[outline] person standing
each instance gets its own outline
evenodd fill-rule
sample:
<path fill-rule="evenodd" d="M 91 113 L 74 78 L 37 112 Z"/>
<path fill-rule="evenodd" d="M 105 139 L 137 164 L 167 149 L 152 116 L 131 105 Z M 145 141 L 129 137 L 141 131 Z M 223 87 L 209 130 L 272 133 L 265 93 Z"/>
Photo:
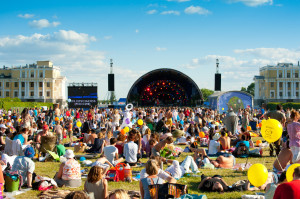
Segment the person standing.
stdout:
<path fill-rule="evenodd" d="M 298 121 L 300 117 L 300 115 L 296 110 L 292 110 L 291 112 L 291 116 L 292 122 L 287 125 L 287 130 L 289 137 L 289 142 L 290 148 L 293 154 L 293 157 L 292 162 L 295 163 L 299 163 L 300 161 L 300 124 Z"/>
<path fill-rule="evenodd" d="M 228 111 L 228 116 L 227 114 L 223 121 L 223 122 L 225 125 L 228 131 L 233 132 L 231 133 L 235 135 L 237 130 L 238 122 L 239 120 L 237 116 L 234 112 L 232 108 L 231 107 Z"/>
<path fill-rule="evenodd" d="M 282 106 L 281 105 L 277 105 L 276 109 L 278 110 L 274 111 L 270 111 L 264 115 L 265 120 L 266 119 L 270 119 L 269 118 L 278 120 L 282 125 L 283 127 L 285 126 L 286 118 L 282 110 Z M 280 147 L 281 137 L 279 139 L 272 144 L 270 144 L 270 156 L 273 156 L 274 149 L 275 150 L 277 157 L 280 151 Z"/>

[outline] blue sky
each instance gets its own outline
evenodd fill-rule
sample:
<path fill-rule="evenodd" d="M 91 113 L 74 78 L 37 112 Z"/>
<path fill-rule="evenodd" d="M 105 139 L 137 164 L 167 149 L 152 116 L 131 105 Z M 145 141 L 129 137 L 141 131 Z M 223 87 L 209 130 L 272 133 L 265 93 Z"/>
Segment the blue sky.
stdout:
<path fill-rule="evenodd" d="M 11 1 L 1 2 L 0 11 L 0 65 L 23 65 L 40 60 L 52 60 L 55 66 L 60 66 L 70 82 L 99 82 L 99 96 L 102 100 L 107 94 L 107 74 L 109 70 L 109 58 L 114 59 L 114 71 L 116 75 L 116 97 L 125 97 L 134 81 L 143 74 L 151 70 L 163 67 L 177 69 L 190 76 L 198 84 L 199 88 L 206 88 L 213 89 L 214 85 L 215 59 L 220 59 L 220 70 L 222 74 L 222 90 L 238 90 L 243 86 L 247 86 L 252 82 L 253 76 L 258 74 L 260 66 L 282 62 L 291 62 L 295 64 L 300 59 L 299 40 L 300 19 L 298 10 L 300 1 L 284 0 L 153 0 L 139 0 L 57 1 Z"/>

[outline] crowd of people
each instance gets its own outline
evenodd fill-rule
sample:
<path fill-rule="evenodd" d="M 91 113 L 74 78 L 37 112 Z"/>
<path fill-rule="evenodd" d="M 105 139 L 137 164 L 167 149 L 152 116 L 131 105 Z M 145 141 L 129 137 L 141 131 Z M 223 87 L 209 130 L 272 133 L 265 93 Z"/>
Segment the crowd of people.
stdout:
<path fill-rule="evenodd" d="M 148 185 L 161 184 L 165 182 L 174 183 L 187 174 L 191 173 L 195 174 L 199 173 L 201 168 L 220 168 L 233 169 L 236 164 L 236 158 L 261 157 L 264 143 L 255 144 L 252 140 L 253 136 L 260 136 L 259 130 L 261 121 L 269 118 L 278 120 L 282 125 L 284 130 L 281 138 L 270 145 L 270 156 L 277 156 L 267 182 L 261 187 L 254 187 L 247 181 L 239 181 L 229 186 L 219 175 L 210 177 L 205 175 L 199 176 L 199 193 L 215 191 L 220 192 L 255 190 L 266 190 L 265 198 L 287 198 L 285 194 L 289 194 L 289 198 L 300 198 L 299 190 L 300 168 L 295 169 L 293 182 L 287 182 L 285 177 L 287 168 L 292 164 L 300 162 L 300 133 L 299 112 L 295 110 L 283 110 L 279 104 L 276 111 L 267 111 L 263 108 L 257 109 L 240 109 L 235 112 L 231 107 L 224 114 L 208 108 L 170 107 L 149 107 L 120 110 L 116 109 L 94 107 L 87 110 L 77 109 L 61 109 L 57 107 L 46 110 L 37 108 L 25 108 L 20 112 L 16 110 L 0 110 L 0 132 L 1 168 L 5 175 L 18 171 L 22 178 L 21 186 L 32 188 L 36 178 L 34 161 L 45 161 L 46 152 L 43 150 L 47 144 L 55 146 L 55 152 L 60 156 L 61 164 L 54 178 L 55 186 L 78 187 L 82 186 L 82 166 L 76 158 L 74 151 L 76 147 L 83 149 L 85 154 L 94 154 L 97 159 L 91 164 L 83 190 L 69 194 L 66 198 L 129 198 L 125 190 L 108 191 L 108 183 L 105 178 L 107 171 L 121 163 L 133 167 L 146 167 L 141 170 L 139 187 L 141 197 L 147 199 L 152 198 Z M 184 149 L 171 158 L 162 156 L 162 151 L 167 148 L 171 148 L 175 145 Z M 183 153 L 189 153 L 182 163 L 175 159 Z M 0 177 L 0 183 L 4 183 L 3 173 Z M 146 164 L 142 163 L 141 158 L 147 159 Z M 163 169 L 164 163 L 168 167 Z"/>

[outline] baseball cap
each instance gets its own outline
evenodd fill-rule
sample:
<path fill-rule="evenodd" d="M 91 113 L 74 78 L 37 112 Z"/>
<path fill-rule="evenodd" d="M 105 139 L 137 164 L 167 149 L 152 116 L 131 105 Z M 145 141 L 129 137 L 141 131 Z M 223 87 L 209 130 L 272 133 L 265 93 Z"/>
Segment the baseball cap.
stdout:
<path fill-rule="evenodd" d="M 30 146 L 31 147 L 27 147 L 24 154 L 26 157 L 30 158 L 34 157 L 35 153 L 34 149 Z"/>
<path fill-rule="evenodd" d="M 67 150 L 66 151 L 64 156 L 67 158 L 74 158 L 75 156 L 73 151 L 69 149 Z"/>

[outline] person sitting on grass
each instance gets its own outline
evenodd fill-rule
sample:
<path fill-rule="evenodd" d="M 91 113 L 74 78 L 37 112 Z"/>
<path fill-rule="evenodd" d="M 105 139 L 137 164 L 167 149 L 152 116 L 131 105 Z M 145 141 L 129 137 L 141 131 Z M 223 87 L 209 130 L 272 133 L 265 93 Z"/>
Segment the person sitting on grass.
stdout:
<path fill-rule="evenodd" d="M 88 129 L 87 131 L 88 132 L 84 134 L 84 137 L 87 137 L 87 135 L 89 135 L 88 138 L 83 140 L 85 141 L 84 142 L 88 144 L 88 146 L 92 146 L 93 145 L 96 138 L 98 137 L 95 130 Z M 104 130 L 105 132 L 105 129 Z M 102 130 L 101 131 L 102 133 Z M 89 133 L 90 132 L 92 133 Z"/>
<path fill-rule="evenodd" d="M 90 170 L 88 174 L 87 180 L 84 185 L 84 191 L 88 193 L 90 196 L 91 192 L 94 196 L 94 199 L 106 199 L 108 196 L 108 185 L 107 180 L 103 178 L 103 168 L 102 168 L 98 166 L 93 166 Z"/>
<path fill-rule="evenodd" d="M 98 138 L 95 139 L 93 144 L 91 148 L 85 151 L 88 153 L 100 153 L 100 155 L 103 151 L 103 150 L 105 143 L 105 132 L 102 131 L 98 133 Z M 92 130 L 92 132 L 94 131 L 96 130 Z M 90 134 L 93 135 L 93 134 L 94 133 Z"/>
<path fill-rule="evenodd" d="M 173 143 L 173 138 L 170 136 L 161 141 L 152 148 L 152 155 L 155 156 L 160 156 L 160 151 L 165 148 L 166 145 L 169 144 Z"/>
<path fill-rule="evenodd" d="M 58 172 L 55 177 L 55 180 L 57 184 L 59 187 L 63 186 L 76 188 L 81 186 L 81 172 L 80 165 L 74 158 L 75 156 L 73 151 L 69 149 L 67 149 L 65 154 L 64 156 L 66 159 L 66 161 L 60 165 L 59 171 Z"/>
<path fill-rule="evenodd" d="M 175 183 L 178 181 L 169 174 L 171 173 L 166 172 L 162 169 L 159 168 L 161 164 L 161 159 L 166 159 L 164 158 L 163 158 L 151 156 L 150 158 L 151 160 L 155 160 L 157 164 L 158 169 L 158 173 L 157 175 L 158 177 L 163 179 L 163 180 L 168 182 L 171 183 Z M 140 180 L 144 178 L 147 178 L 149 176 L 146 172 L 146 169 L 145 168 L 141 170 L 140 175 Z"/>
<path fill-rule="evenodd" d="M 124 149 L 123 154 L 125 158 L 125 163 L 127 163 L 131 166 L 136 166 L 137 162 L 138 149 L 138 145 L 135 143 L 134 142 L 136 136 L 133 134 L 129 134 L 128 139 L 127 137 L 128 141 L 124 146 Z"/>
<path fill-rule="evenodd" d="M 300 198 L 300 167 L 298 167 L 294 169 L 293 177 L 293 181 L 285 183 L 282 184 L 277 187 L 273 198 L 276 199 L 292 199 Z"/>
<path fill-rule="evenodd" d="M 103 150 L 104 154 L 111 164 L 116 165 L 124 160 L 123 158 L 119 158 L 118 149 L 117 147 L 116 149 L 116 145 L 117 139 L 115 138 L 110 138 L 110 145 L 106 146 Z"/>
<path fill-rule="evenodd" d="M 208 155 L 211 156 L 215 156 L 220 150 L 220 143 L 218 141 L 219 137 L 220 138 L 219 134 L 213 133 L 215 132 L 210 131 L 209 137 L 208 150 Z M 213 129 L 212 127 L 211 130 Z"/>
<path fill-rule="evenodd" d="M 113 165 L 111 164 L 105 156 L 106 155 L 102 154 L 101 153 L 100 158 L 98 158 L 94 163 L 93 162 L 91 166 L 101 166 L 99 167 L 103 168 L 103 174 L 106 174 L 109 169 L 115 165 Z"/>
<path fill-rule="evenodd" d="M 226 135 L 227 131 L 226 129 L 222 129 L 221 134 L 221 138 L 219 139 L 220 143 L 220 150 L 226 150 L 230 149 L 230 143 L 231 139 Z"/>
<path fill-rule="evenodd" d="M 289 146 L 289 140 L 287 140 L 286 145 L 286 147 L 283 147 L 280 152 L 277 159 L 275 159 L 273 166 L 273 170 L 276 174 L 280 174 L 284 171 L 288 164 L 292 164 L 293 154 Z"/>
<path fill-rule="evenodd" d="M 158 164 L 156 160 L 150 160 L 152 159 L 148 160 L 145 167 L 146 167 L 146 172 L 148 175 L 148 177 L 141 179 L 139 184 L 140 186 L 140 191 L 142 199 L 151 199 L 151 197 L 149 189 L 149 185 L 159 184 L 163 184 L 163 179 L 162 179 L 157 176 L 158 172 L 158 168 L 157 164 Z"/>

